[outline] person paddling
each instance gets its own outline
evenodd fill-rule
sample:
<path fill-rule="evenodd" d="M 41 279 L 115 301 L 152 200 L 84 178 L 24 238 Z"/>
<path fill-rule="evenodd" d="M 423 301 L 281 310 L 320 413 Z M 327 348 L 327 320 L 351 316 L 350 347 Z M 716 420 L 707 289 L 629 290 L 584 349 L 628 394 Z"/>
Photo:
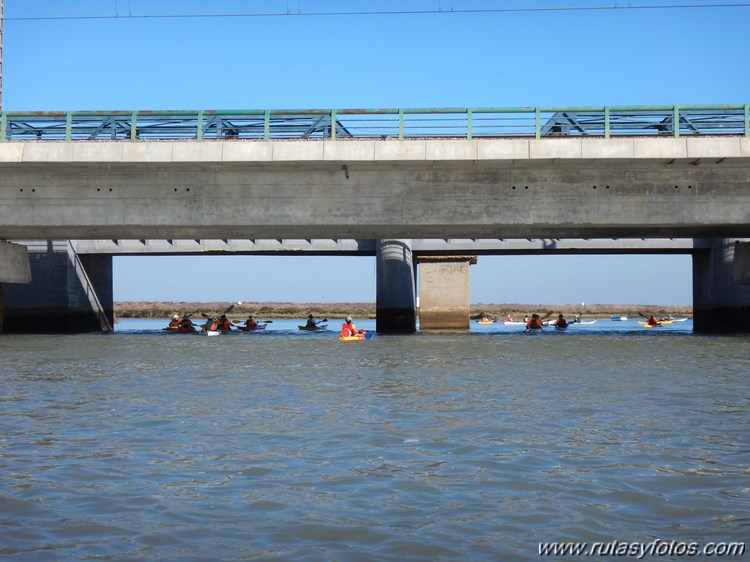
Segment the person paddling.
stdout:
<path fill-rule="evenodd" d="M 258 323 L 254 318 L 252 314 L 250 314 L 244 324 L 245 328 L 249 330 L 251 330 L 257 328 L 258 324 Z"/>
<path fill-rule="evenodd" d="M 534 313 L 531 318 L 527 323 L 526 330 L 531 330 L 542 329 L 542 322 L 541 318 L 538 314 Z"/>
<path fill-rule="evenodd" d="M 216 330 L 217 329 L 220 331 L 231 331 L 232 327 L 232 322 L 227 318 L 226 314 L 222 314 L 219 319 Z"/>
<path fill-rule="evenodd" d="M 314 328 L 317 327 L 318 322 L 315 320 L 312 314 L 311 313 L 308 317 L 306 324 L 306 327 L 310 328 Z"/>
<path fill-rule="evenodd" d="M 554 324 L 556 328 L 557 327 L 560 328 L 564 328 L 568 327 L 569 323 L 567 321 L 564 317 L 562 313 L 560 314 L 559 314 L 557 319 Z"/>
<path fill-rule="evenodd" d="M 169 329 L 177 329 L 180 325 L 180 316 L 175 314 L 171 319 L 168 326 Z"/>
<path fill-rule="evenodd" d="M 206 323 L 201 326 L 202 331 L 211 332 L 218 331 L 218 325 L 219 321 L 207 315 L 203 315 L 206 317 Z"/>
<path fill-rule="evenodd" d="M 656 319 L 654 315 L 650 315 L 647 321 L 647 325 L 652 326 L 656 326 L 660 325 L 660 322 Z"/>
<path fill-rule="evenodd" d="M 185 314 L 181 319 L 179 323 L 179 329 L 183 331 L 195 331 L 195 325 L 190 318 L 190 315 Z"/>
<path fill-rule="evenodd" d="M 340 336 L 345 337 L 356 336 L 360 334 L 364 334 L 366 330 L 358 330 L 354 324 L 352 320 L 351 316 L 347 316 L 343 324 L 341 329 Z"/>

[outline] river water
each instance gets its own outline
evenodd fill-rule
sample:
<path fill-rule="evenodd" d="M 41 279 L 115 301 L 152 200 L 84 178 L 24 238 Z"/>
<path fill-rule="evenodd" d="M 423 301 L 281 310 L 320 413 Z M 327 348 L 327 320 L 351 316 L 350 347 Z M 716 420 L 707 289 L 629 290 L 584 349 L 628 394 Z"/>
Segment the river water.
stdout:
<path fill-rule="evenodd" d="M 31 561 L 64 560 L 282 560 L 287 561 L 538 560 L 539 542 L 746 541 L 750 535 L 750 336 L 695 336 L 689 322 L 648 330 L 633 322 L 605 322 L 529 337 L 518 326 L 473 326 L 469 334 L 377 336 L 362 342 L 338 342 L 334 332 L 301 333 L 293 321 L 275 321 L 262 333 L 240 333 L 211 337 L 169 334 L 159 330 L 166 322 L 121 320 L 113 334 L 0 337 L 0 559 Z"/>

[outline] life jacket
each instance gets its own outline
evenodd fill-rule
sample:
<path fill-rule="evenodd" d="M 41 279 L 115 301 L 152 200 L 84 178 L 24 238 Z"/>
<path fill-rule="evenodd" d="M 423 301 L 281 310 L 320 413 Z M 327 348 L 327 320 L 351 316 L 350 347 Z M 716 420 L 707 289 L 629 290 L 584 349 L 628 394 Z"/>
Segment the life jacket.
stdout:
<path fill-rule="evenodd" d="M 343 322 L 342 327 L 340 334 L 342 337 L 346 337 L 353 336 L 357 335 L 357 330 L 355 325 L 352 323 Z"/>
<path fill-rule="evenodd" d="M 248 328 L 255 328 L 258 324 L 258 322 L 254 319 L 248 319 L 247 321 L 246 319 L 245 326 Z"/>
<path fill-rule="evenodd" d="M 209 318 L 203 328 L 207 331 L 216 331 L 219 329 L 218 326 L 218 320 L 210 318 Z"/>
<path fill-rule="evenodd" d="M 647 324 L 652 326 L 660 324 L 659 323 L 654 316 L 653 318 L 653 316 L 648 319 Z"/>
<path fill-rule="evenodd" d="M 568 326 L 568 322 L 563 318 L 558 318 L 555 323 L 555 326 L 563 328 Z"/>
<path fill-rule="evenodd" d="M 178 318 L 178 320 L 172 319 L 169 324 L 169 328 L 176 328 L 180 326 L 181 322 Z"/>
<path fill-rule="evenodd" d="M 217 329 L 221 331 L 230 331 L 232 325 L 230 320 L 228 319 L 224 319 L 224 320 L 217 322 Z"/>
<path fill-rule="evenodd" d="M 540 318 L 534 318 L 532 317 L 529 321 L 527 325 L 529 328 L 533 329 L 542 328 L 542 322 Z"/>

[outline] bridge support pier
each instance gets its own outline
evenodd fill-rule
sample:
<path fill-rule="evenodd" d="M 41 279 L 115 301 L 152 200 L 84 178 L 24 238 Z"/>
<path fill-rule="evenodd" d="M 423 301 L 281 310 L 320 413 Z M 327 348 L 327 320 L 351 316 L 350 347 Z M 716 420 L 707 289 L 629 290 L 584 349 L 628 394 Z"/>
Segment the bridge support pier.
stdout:
<path fill-rule="evenodd" d="M 477 262 L 477 256 L 423 256 L 418 258 L 419 268 L 419 308 L 420 330 L 424 331 L 435 330 L 468 330 L 470 326 L 470 298 L 469 267 Z"/>
<path fill-rule="evenodd" d="M 702 241 L 707 249 L 693 254 L 693 293 L 694 331 L 698 333 L 750 333 L 750 242 L 746 239 L 711 239 Z"/>
<path fill-rule="evenodd" d="M 29 244 L 28 251 L 31 275 L 31 282 L 25 285 L 7 285 L 4 289 L 4 327 L 6 333 L 73 333 L 111 331 L 113 321 L 112 257 L 99 255 L 78 256 L 68 241 L 42 241 Z"/>
<path fill-rule="evenodd" d="M 411 248 L 411 240 L 386 239 L 376 241 L 376 329 L 378 333 L 393 334 L 410 334 L 416 331 L 415 287 L 414 276 L 414 267 Z"/>

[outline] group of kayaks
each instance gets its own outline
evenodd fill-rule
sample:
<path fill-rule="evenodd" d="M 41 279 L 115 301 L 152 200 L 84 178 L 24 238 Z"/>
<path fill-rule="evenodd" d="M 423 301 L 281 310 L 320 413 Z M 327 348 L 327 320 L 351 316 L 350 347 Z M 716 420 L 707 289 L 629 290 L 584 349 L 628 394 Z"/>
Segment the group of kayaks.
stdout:
<path fill-rule="evenodd" d="M 559 331 L 567 330 L 569 327 L 577 324 L 588 325 L 594 324 L 598 320 L 582 320 L 577 314 L 572 320 L 565 320 L 561 315 L 556 319 L 545 319 L 552 315 L 552 311 L 548 311 L 539 323 L 530 322 L 528 317 L 521 321 L 514 321 L 510 316 L 503 320 L 499 318 L 495 319 L 491 319 L 485 316 L 475 320 L 476 323 L 485 325 L 495 323 L 509 325 L 526 326 L 525 333 L 542 333 L 542 326 L 554 328 Z M 643 317 L 647 319 L 646 321 L 638 321 L 638 324 L 646 328 L 652 328 L 664 325 L 669 325 L 673 323 L 686 321 L 686 318 L 661 317 L 657 319 L 653 316 L 648 316 L 642 313 L 638 313 Z M 613 315 L 610 320 L 622 321 L 626 321 L 628 316 Z"/>
<path fill-rule="evenodd" d="M 548 319 L 554 312 L 549 310 L 543 317 L 535 314 L 530 317 L 525 317 L 523 321 L 515 320 L 509 316 L 504 319 L 490 319 L 486 315 L 474 321 L 479 324 L 491 324 L 496 323 L 511 326 L 526 326 L 526 332 L 541 331 L 543 327 L 552 327 L 558 330 L 567 330 L 571 325 L 578 324 L 594 324 L 597 320 L 589 320 L 585 321 L 576 315 L 572 320 L 565 320 L 562 314 L 555 319 Z"/>
<path fill-rule="evenodd" d="M 187 334 L 197 334 L 209 336 L 216 336 L 230 332 L 234 329 L 244 332 L 252 332 L 265 330 L 272 320 L 267 320 L 259 322 L 254 321 L 252 315 L 247 318 L 253 322 L 246 321 L 245 325 L 237 324 L 227 319 L 226 315 L 234 309 L 234 304 L 225 310 L 218 318 L 224 320 L 224 329 L 214 329 L 217 325 L 216 318 L 205 313 L 200 314 L 207 321 L 202 325 L 193 324 L 190 318 L 194 313 L 187 314 L 181 317 L 175 315 L 169 325 L 162 330 L 172 333 Z M 306 324 L 297 326 L 300 331 L 322 331 L 328 329 L 327 318 L 317 321 L 310 316 Z M 360 341 L 372 338 L 374 332 L 361 330 L 357 334 L 349 336 L 339 336 L 340 341 Z"/>

